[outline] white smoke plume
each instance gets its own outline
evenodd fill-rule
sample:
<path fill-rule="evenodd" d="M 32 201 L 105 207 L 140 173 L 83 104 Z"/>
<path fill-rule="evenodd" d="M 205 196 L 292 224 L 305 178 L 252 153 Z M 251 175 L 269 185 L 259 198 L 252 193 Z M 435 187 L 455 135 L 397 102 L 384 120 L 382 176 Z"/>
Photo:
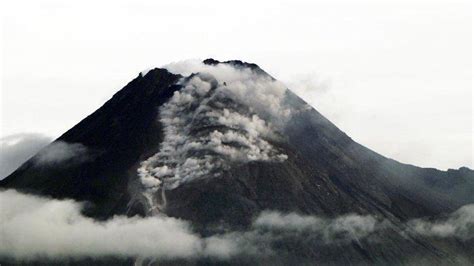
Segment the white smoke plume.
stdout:
<path fill-rule="evenodd" d="M 266 75 L 247 68 L 238 67 L 227 64 L 207 65 L 197 61 L 186 61 L 169 65 L 165 67 L 171 72 L 189 76 L 181 81 L 183 88 L 175 92 L 171 99 L 159 109 L 159 118 L 164 128 L 164 139 L 159 152 L 141 163 L 138 172 L 145 190 L 144 196 L 150 212 L 162 210 L 166 202 L 165 192 L 157 192 L 175 188 L 183 183 L 207 177 L 218 176 L 232 164 L 253 161 L 283 161 L 288 157 L 280 152 L 270 144 L 270 140 L 277 138 L 279 125 L 290 116 L 290 111 L 284 104 L 284 99 L 287 89 L 279 82 Z"/>
<path fill-rule="evenodd" d="M 21 133 L 19 134 L 11 135 L 0 139 L 0 179 L 4 178 L 10 174 L 35 154 L 50 143 L 51 139 L 48 137 L 40 134 L 32 133 Z"/>
<path fill-rule="evenodd" d="M 227 82 L 226 90 L 232 97 L 236 97 L 241 101 L 251 107 L 256 109 L 260 113 L 270 113 L 279 119 L 283 119 L 289 116 L 291 112 L 284 104 L 284 99 L 287 89 L 283 83 L 273 79 L 269 76 L 255 71 L 248 67 L 239 67 L 228 64 L 222 64 L 211 65 L 205 64 L 198 60 L 188 60 L 169 64 L 163 67 L 172 73 L 188 76 L 194 73 L 208 74 L 212 76 L 219 82 Z"/>
<path fill-rule="evenodd" d="M 80 163 L 88 160 L 92 158 L 92 154 L 89 154 L 87 147 L 79 143 L 69 143 L 62 141 L 56 141 L 41 150 L 33 159 L 35 164 L 38 166 L 55 164 L 64 162 L 73 163 Z"/>

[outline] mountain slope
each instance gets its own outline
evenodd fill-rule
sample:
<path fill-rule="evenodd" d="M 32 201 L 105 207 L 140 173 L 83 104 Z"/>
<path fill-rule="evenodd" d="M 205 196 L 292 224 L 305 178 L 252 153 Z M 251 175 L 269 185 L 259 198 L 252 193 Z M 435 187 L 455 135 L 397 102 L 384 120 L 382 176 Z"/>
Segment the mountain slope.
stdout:
<path fill-rule="evenodd" d="M 1 186 L 52 196 L 58 198 L 71 198 L 82 201 L 88 201 L 96 205 L 92 214 L 98 217 L 105 218 L 115 213 L 124 213 L 128 199 L 127 191 L 128 177 L 128 172 L 140 159 L 143 155 L 154 151 L 161 141 L 160 126 L 156 121 L 157 111 L 157 106 L 166 101 L 178 87 L 174 83 L 181 77 L 171 74 L 165 70 L 153 70 L 145 77 L 137 77 L 100 108 L 56 140 L 71 143 L 81 143 L 98 154 L 95 159 L 79 165 L 73 164 L 36 166 L 33 158 L 8 177 L 1 181 Z"/>
<path fill-rule="evenodd" d="M 333 217 L 351 213 L 368 214 L 387 219 L 397 225 L 414 218 L 440 215 L 452 212 L 463 205 L 474 202 L 474 172 L 466 168 L 456 170 L 442 171 L 406 165 L 384 157 L 355 142 L 319 113 L 291 92 L 280 88 L 280 84 L 257 66 L 239 61 L 220 62 L 208 58 L 201 67 L 211 74 L 185 73 L 176 66 L 151 70 L 144 75 L 140 75 L 116 94 L 99 109 L 61 136 L 56 142 L 79 143 L 88 148 L 87 159 L 77 163 L 38 164 L 38 154 L 8 177 L 0 182 L 0 186 L 60 198 L 70 198 L 91 203 L 85 214 L 104 220 L 116 214 L 139 215 L 153 215 L 157 212 L 191 221 L 204 234 L 210 234 L 215 225 L 239 229 L 248 227 L 259 213 L 267 210 Z M 312 260 L 340 263 L 349 261 L 374 262 L 400 261 L 400 254 L 426 254 L 433 259 L 444 256 L 456 249 L 472 255 L 472 250 L 462 243 L 444 243 L 414 235 L 407 240 L 403 236 L 391 232 L 384 245 L 365 243 L 354 243 L 328 246 L 314 243 L 317 248 L 306 246 L 290 238 L 281 248 L 288 262 Z M 277 92 L 264 90 L 278 86 Z"/>

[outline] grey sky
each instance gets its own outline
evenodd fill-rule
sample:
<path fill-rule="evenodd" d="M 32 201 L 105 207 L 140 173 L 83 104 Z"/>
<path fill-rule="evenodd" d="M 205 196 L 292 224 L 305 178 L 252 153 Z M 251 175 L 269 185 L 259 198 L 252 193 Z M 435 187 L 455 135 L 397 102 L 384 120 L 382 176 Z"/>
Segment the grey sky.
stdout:
<path fill-rule="evenodd" d="M 102 105 L 111 96 L 144 69 L 190 58 L 239 59 L 256 63 L 299 94 L 355 140 L 382 154 L 407 163 L 440 168 L 456 168 L 464 165 L 473 167 L 472 119 L 472 9 L 470 1 L 329 1 L 232 1 L 112 1 L 17 1 L 7 0 L 2 3 L 1 133 L 0 137 L 29 131 L 56 137 Z"/>

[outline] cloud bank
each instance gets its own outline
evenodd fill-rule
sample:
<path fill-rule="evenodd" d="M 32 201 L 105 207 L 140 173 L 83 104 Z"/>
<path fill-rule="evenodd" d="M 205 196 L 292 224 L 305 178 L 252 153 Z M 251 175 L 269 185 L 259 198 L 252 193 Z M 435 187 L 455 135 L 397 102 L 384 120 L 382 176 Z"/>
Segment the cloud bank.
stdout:
<path fill-rule="evenodd" d="M 0 179 L 4 178 L 10 174 L 19 167 L 30 158 L 51 142 L 51 139 L 48 137 L 40 134 L 30 133 L 21 133 L 19 134 L 11 135 L 0 139 Z"/>
<path fill-rule="evenodd" d="M 82 204 L 71 200 L 59 200 L 23 194 L 12 190 L 0 191 L 0 225 L 2 229 L 0 236 L 0 256 L 22 260 L 31 260 L 41 258 L 59 259 L 64 258 L 98 258 L 108 256 L 165 259 L 190 259 L 202 257 L 210 257 L 218 259 L 227 259 L 239 254 L 254 256 L 272 255 L 271 244 L 281 239 L 282 235 L 300 237 L 302 233 L 320 235 L 329 228 L 331 232 L 326 235 L 326 241 L 333 241 L 333 234 L 347 233 L 344 238 L 338 237 L 338 241 L 363 237 L 374 229 L 374 221 L 369 217 L 360 217 L 355 215 L 339 218 L 333 221 L 310 216 L 301 216 L 294 214 L 281 214 L 277 212 L 263 212 L 255 221 L 248 231 L 225 232 L 208 237 L 202 237 L 192 231 L 189 222 L 161 215 L 143 218 L 135 217 L 116 216 L 106 221 L 96 221 L 81 214 Z"/>
<path fill-rule="evenodd" d="M 0 242 L 0 257 L 9 257 L 26 260 L 44 257 L 48 258 L 85 257 L 102 257 L 107 256 L 132 257 L 185 258 L 199 256 L 226 256 L 226 251 L 214 244 L 212 239 L 206 240 L 200 238 L 191 232 L 189 223 L 169 217 L 159 216 L 145 218 L 117 216 L 107 221 L 100 222 L 84 216 L 80 212 L 83 205 L 71 200 L 55 200 L 22 194 L 12 190 L 0 191 L 0 223 L 1 227 Z"/>
<path fill-rule="evenodd" d="M 201 236 L 193 231 L 191 224 L 185 221 L 161 215 L 143 218 L 135 217 L 116 216 L 106 221 L 97 221 L 81 214 L 82 204 L 71 200 L 58 200 L 19 193 L 13 190 L 0 191 L 0 257 L 22 260 L 31 260 L 41 258 L 57 259 L 72 258 L 101 258 L 109 256 L 128 258 L 146 258 L 162 260 L 179 259 L 214 258 L 220 260 L 225 260 L 237 255 L 254 256 L 271 256 L 279 253 L 274 248 L 274 244 L 286 239 L 303 242 L 309 240 L 322 245 L 340 243 L 364 239 L 387 227 L 385 220 L 368 215 L 349 214 L 331 219 L 315 216 L 303 215 L 292 213 L 285 214 L 273 211 L 261 212 L 247 231 L 226 231 L 206 237 Z M 473 224 L 474 205 L 468 205 L 461 208 L 444 220 L 431 222 L 424 220 L 416 220 L 406 223 L 410 228 L 421 234 L 436 237 L 453 237 L 462 241 L 472 239 L 474 235 Z"/>

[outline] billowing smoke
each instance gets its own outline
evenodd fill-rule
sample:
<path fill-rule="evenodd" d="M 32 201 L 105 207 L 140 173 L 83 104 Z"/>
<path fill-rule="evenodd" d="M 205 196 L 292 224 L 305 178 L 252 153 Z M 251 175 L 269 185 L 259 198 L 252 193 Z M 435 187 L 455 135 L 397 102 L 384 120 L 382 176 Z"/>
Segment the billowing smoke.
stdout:
<path fill-rule="evenodd" d="M 11 135 L 0 139 L 0 179 L 2 179 L 10 174 L 35 154 L 50 143 L 52 140 L 48 137 L 40 134 L 30 133 L 21 133 L 19 134 Z"/>
<path fill-rule="evenodd" d="M 227 64 L 207 65 L 197 61 L 186 61 L 165 66 L 169 71 L 187 76 L 181 80 L 182 89 L 175 92 L 171 99 L 159 109 L 159 119 L 164 128 L 164 139 L 159 152 L 141 163 L 138 173 L 144 186 L 146 202 L 151 212 L 164 209 L 166 203 L 165 190 L 173 189 L 181 184 L 203 178 L 218 176 L 233 164 L 251 161 L 284 161 L 287 157 L 270 143 L 278 138 L 278 131 L 282 124 L 290 116 L 290 111 L 283 102 L 287 91 L 282 84 L 263 72 L 246 67 L 240 67 Z"/>
<path fill-rule="evenodd" d="M 172 73 L 179 74 L 184 76 L 188 76 L 194 73 L 208 74 L 215 78 L 219 82 L 226 83 L 225 90 L 229 96 L 255 109 L 260 114 L 270 114 L 282 120 L 290 115 L 291 111 L 288 107 L 284 105 L 284 100 L 287 89 L 284 84 L 274 79 L 259 69 L 253 69 L 250 67 L 242 67 L 229 64 L 219 64 L 211 65 L 205 64 L 197 60 L 188 60 L 170 64 L 163 67 Z"/>
<path fill-rule="evenodd" d="M 37 166 L 48 165 L 66 162 L 69 163 L 81 163 L 88 160 L 92 158 L 92 154 L 89 154 L 87 147 L 79 143 L 68 143 L 64 141 L 56 141 L 41 150 L 33 159 L 33 161 Z"/>

